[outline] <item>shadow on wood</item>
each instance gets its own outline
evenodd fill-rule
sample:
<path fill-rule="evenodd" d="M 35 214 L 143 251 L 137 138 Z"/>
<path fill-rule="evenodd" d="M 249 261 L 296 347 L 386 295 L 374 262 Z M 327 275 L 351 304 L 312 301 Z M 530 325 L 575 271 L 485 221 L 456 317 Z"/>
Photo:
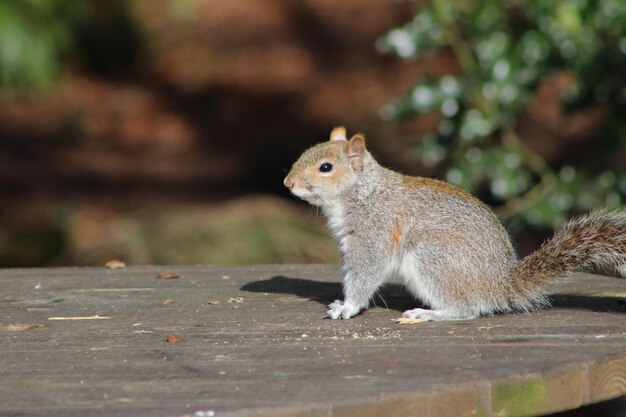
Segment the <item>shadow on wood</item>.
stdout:
<path fill-rule="evenodd" d="M 343 298 L 342 287 L 341 283 L 317 281 L 313 280 L 280 276 L 275 276 L 271 278 L 251 282 L 242 286 L 239 290 L 260 293 L 268 293 L 289 294 L 314 301 L 326 305 L 335 300 Z M 417 300 L 413 298 L 403 286 L 398 284 L 387 284 L 378 291 L 371 305 L 385 307 L 392 310 L 403 311 L 411 308 L 424 307 L 424 305 Z"/>
<path fill-rule="evenodd" d="M 613 295 L 602 295 L 591 293 L 589 295 L 561 294 L 554 294 L 551 298 L 553 307 L 564 308 L 581 309 L 596 312 L 605 312 L 626 313 L 626 291 Z"/>

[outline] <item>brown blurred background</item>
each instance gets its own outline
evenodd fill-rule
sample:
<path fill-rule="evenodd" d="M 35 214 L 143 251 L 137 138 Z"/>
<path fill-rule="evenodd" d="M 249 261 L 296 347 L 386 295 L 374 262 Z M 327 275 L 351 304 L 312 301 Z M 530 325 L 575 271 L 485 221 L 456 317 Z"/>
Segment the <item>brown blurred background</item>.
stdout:
<path fill-rule="evenodd" d="M 158 2 L 135 0 L 122 7 L 111 2 L 98 2 L 89 26 L 82 29 L 81 43 L 88 47 L 82 55 L 70 61 L 55 84 L 42 92 L 13 95 L 0 103 L 0 191 L 1 195 L 0 262 L 3 266 L 36 265 L 98 265 L 115 257 L 131 264 L 176 263 L 334 262 L 335 250 L 318 215 L 283 191 L 282 178 L 294 160 L 304 148 L 326 138 L 333 125 L 342 124 L 371 136 L 374 149 L 388 128 L 379 116 L 381 106 L 407 89 L 420 70 L 419 65 L 406 65 L 392 57 L 383 57 L 375 50 L 374 41 L 390 27 L 410 17 L 410 7 L 382 0 L 365 3 L 356 0 L 334 1 L 247 0 Z"/>
<path fill-rule="evenodd" d="M 375 41 L 393 27 L 410 20 L 416 4 L 383 0 L 298 0 L 191 0 L 169 1 L 131 0 L 124 2 L 94 1 L 76 40 L 78 52 L 66 58 L 54 83 L 36 92 L 14 92 L 4 95 L 0 104 L 0 266 L 71 265 L 100 265 L 113 258 L 136 264 L 255 263 L 286 262 L 335 262 L 339 258 L 318 213 L 287 195 L 281 180 L 302 149 L 327 138 L 330 128 L 340 124 L 367 135 L 370 148 L 383 164 L 407 173 L 432 175 L 410 151 L 410 145 L 439 119 L 430 116 L 394 124 L 381 119 L 382 106 L 405 94 L 425 69 L 441 74 L 458 71 L 456 62 L 449 52 L 405 62 L 376 51 Z M 583 119 L 569 137 L 549 88 L 558 88 L 558 80 L 546 85 L 543 101 L 528 112 L 536 141 L 528 144 L 548 159 L 557 158 L 594 118 Z"/>

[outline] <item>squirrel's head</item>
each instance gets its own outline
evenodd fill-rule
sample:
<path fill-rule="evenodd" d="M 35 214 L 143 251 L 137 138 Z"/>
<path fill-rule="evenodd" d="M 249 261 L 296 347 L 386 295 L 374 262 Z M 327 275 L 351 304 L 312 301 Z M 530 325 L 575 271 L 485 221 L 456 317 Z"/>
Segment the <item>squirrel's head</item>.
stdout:
<path fill-rule="evenodd" d="M 348 140 L 346 136 L 346 129 L 342 127 L 335 127 L 330 134 L 330 140 L 316 145 L 304 152 L 301 156 L 293 165 L 289 173 L 284 180 L 284 185 L 295 195 L 314 205 L 325 205 L 341 194 L 347 188 L 355 184 L 363 170 L 364 166 L 371 158 L 365 147 L 365 137 L 361 134 L 356 134 Z"/>

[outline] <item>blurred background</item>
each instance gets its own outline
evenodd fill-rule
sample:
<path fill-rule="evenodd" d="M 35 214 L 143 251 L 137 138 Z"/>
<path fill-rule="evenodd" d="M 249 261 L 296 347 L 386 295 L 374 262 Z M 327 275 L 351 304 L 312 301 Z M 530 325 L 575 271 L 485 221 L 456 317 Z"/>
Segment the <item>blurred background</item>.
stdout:
<path fill-rule="evenodd" d="M 443 178 L 472 192 L 492 206 L 514 236 L 521 255 L 535 249 L 565 218 L 598 206 L 623 207 L 626 189 L 626 4 L 619 0 L 545 0 L 541 1 L 439 0 L 425 1 L 293 0 L 89 0 L 2 0 L 0 10 L 0 267 L 59 265 L 101 265 L 112 258 L 136 264 L 337 262 L 336 250 L 318 214 L 283 190 L 282 179 L 302 150 L 326 138 L 336 124 L 367 135 L 370 150 L 382 164 L 405 173 Z"/>

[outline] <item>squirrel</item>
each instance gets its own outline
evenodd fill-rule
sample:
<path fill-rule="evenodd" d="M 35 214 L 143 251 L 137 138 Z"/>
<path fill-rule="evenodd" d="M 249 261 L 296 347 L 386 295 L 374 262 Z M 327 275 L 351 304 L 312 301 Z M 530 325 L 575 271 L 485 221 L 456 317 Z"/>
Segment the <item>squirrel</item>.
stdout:
<path fill-rule="evenodd" d="M 358 133 L 347 140 L 345 127 L 337 127 L 330 133 L 330 140 L 316 145 L 305 151 L 295 163 L 284 180 L 284 185 L 296 196 L 321 209 L 338 244 L 342 259 L 344 301 L 336 300 L 327 307 L 326 316 L 332 319 L 349 319 L 366 309 L 377 290 L 390 278 L 399 279 L 412 295 L 432 308 L 406 310 L 401 316 L 425 321 L 462 320 L 503 312 L 525 312 L 549 304 L 550 282 L 571 272 L 593 268 L 612 269 L 626 277 L 626 212 L 613 212 L 606 209 L 596 210 L 568 222 L 535 252 L 519 260 L 509 235 L 492 210 L 468 192 L 440 180 L 402 175 L 380 166 L 366 148 L 364 135 Z"/>

